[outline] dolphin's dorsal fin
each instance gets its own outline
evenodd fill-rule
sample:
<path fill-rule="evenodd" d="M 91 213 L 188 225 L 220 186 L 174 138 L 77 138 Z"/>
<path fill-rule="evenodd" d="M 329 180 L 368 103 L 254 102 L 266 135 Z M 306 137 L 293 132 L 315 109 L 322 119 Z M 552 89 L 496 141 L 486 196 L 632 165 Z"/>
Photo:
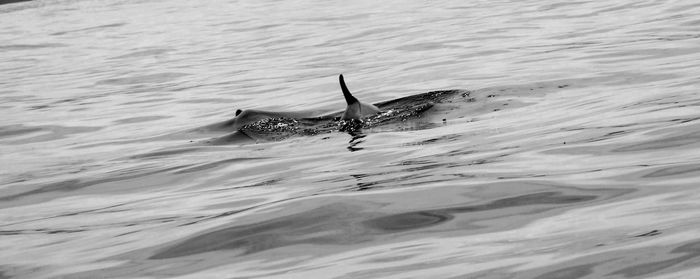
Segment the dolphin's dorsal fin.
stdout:
<path fill-rule="evenodd" d="M 339 80 L 342 91 L 346 101 L 348 105 L 351 105 L 356 103 L 359 102 L 350 92 L 347 87 L 344 81 L 344 78 L 342 74 L 339 75 Z"/>
<path fill-rule="evenodd" d="M 347 105 L 346 109 L 341 118 L 341 119 L 345 120 L 354 119 L 360 119 L 363 117 L 378 113 L 381 110 L 375 106 L 371 104 L 363 103 L 353 96 L 348 89 L 344 81 L 342 73 L 339 78 L 340 85 L 344 95 Z"/>

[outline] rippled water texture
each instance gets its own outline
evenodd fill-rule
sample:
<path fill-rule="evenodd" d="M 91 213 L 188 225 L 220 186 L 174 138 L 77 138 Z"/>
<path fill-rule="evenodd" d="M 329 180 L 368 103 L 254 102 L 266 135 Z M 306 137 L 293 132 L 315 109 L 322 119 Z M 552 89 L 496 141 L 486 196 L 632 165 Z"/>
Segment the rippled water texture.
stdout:
<path fill-rule="evenodd" d="M 138 1 L 46 0 L 0 5 L 0 278 L 134 278 L 544 278 L 693 278 L 700 273 L 700 2 L 695 1 L 346 1 L 341 4 L 324 1 Z M 408 120 L 366 127 L 357 135 L 330 129 L 274 141 L 247 142 L 215 141 L 234 132 L 216 124 L 232 118 L 237 109 L 341 111 L 346 107 L 336 79 L 341 72 L 358 100 L 376 103 L 436 90 L 468 92 Z"/>

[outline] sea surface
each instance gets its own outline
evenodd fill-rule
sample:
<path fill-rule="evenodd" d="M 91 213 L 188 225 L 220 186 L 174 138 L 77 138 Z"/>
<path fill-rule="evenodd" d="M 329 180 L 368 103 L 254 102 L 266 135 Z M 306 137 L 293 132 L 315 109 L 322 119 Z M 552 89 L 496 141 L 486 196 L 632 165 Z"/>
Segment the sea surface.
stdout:
<path fill-rule="evenodd" d="M 0 5 L 0 278 L 696 278 L 700 272 L 700 1 L 308 1 L 40 0 Z M 212 144 L 212 140 L 234 132 L 202 129 L 234 117 L 236 109 L 343 111 L 345 104 L 336 77 L 342 73 L 357 99 L 374 103 L 436 90 L 466 89 L 469 98 L 442 111 L 428 111 L 404 125 L 366 129 L 358 136 L 339 131 L 272 141 Z"/>

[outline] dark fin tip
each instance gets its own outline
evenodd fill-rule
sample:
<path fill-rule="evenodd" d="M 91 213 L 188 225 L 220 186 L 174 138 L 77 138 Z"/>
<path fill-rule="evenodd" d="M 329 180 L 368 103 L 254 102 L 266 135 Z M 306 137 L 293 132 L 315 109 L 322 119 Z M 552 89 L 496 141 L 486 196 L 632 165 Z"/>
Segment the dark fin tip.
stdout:
<path fill-rule="evenodd" d="M 358 101 L 350 92 L 347 87 L 345 83 L 344 78 L 342 74 L 339 75 L 339 80 L 342 91 L 346 101 L 348 105 L 350 105 L 358 102 Z"/>

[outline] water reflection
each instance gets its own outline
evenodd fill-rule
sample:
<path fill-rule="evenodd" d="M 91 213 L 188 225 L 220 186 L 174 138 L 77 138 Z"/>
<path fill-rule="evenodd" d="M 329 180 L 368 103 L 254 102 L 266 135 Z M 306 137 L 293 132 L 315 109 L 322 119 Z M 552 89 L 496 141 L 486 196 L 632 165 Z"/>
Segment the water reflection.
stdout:
<path fill-rule="evenodd" d="M 356 146 L 364 142 L 364 140 L 363 140 L 367 135 L 362 132 L 362 127 L 358 127 L 360 128 L 347 130 L 347 127 L 345 130 L 351 137 L 351 139 L 347 148 L 349 151 L 353 152 L 362 150 L 365 148 L 359 147 Z"/>

